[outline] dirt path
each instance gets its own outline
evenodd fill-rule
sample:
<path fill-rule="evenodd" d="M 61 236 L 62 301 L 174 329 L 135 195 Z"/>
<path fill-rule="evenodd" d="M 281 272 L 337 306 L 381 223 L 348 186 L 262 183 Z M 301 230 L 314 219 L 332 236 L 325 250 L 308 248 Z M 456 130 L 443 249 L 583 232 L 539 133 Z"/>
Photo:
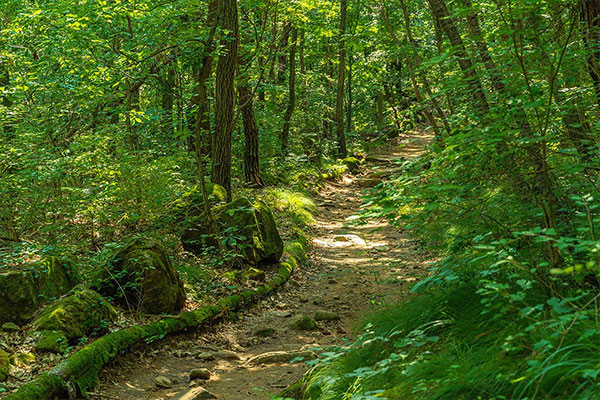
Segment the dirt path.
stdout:
<path fill-rule="evenodd" d="M 328 184 L 316 200 L 318 206 L 317 223 L 314 229 L 309 265 L 300 269 L 282 291 L 241 315 L 239 320 L 220 324 L 207 331 L 167 339 L 159 344 L 127 355 L 101 374 L 102 383 L 91 399 L 169 399 L 196 385 L 204 387 L 219 399 L 236 400 L 251 399 L 267 399 L 299 379 L 307 369 L 305 363 L 286 360 L 255 364 L 247 362 L 253 357 L 270 352 L 285 352 L 305 350 L 317 346 L 340 345 L 353 337 L 352 329 L 365 314 L 377 308 L 383 302 L 390 304 L 405 294 L 411 283 L 426 272 L 427 256 L 418 251 L 408 236 L 381 220 L 371 220 L 365 225 L 352 224 L 361 209 L 363 186 L 376 177 L 384 177 L 397 168 L 396 160 L 418 156 L 428 136 L 405 139 L 401 146 L 395 145 L 370 158 L 366 169 L 356 177 L 345 176 L 342 182 Z M 313 331 L 298 331 L 289 328 L 290 320 L 299 313 L 312 317 L 321 310 L 339 315 L 339 320 L 318 322 L 319 328 Z M 189 375 L 192 369 L 205 368 L 210 371 L 210 380 L 190 382 Z M 159 389 L 154 381 L 158 376 L 168 377 L 173 385 L 169 388 Z M 268 333 L 271 329 L 275 332 L 269 337 L 256 336 L 258 330 Z"/>

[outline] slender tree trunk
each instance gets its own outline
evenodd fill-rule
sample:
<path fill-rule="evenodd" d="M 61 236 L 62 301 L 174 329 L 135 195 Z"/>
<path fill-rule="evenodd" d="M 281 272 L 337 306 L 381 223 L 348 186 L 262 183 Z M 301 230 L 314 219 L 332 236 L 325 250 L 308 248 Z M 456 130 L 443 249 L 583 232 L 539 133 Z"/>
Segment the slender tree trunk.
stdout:
<path fill-rule="evenodd" d="M 300 29 L 300 37 L 299 54 L 300 70 L 300 74 L 304 75 L 306 71 L 305 64 L 305 31 L 304 29 Z"/>
<path fill-rule="evenodd" d="M 4 88 L 5 91 L 8 91 L 10 84 L 10 73 L 8 68 L 4 62 L 0 61 L 0 87 Z M 5 133 L 12 132 L 14 129 L 10 122 L 9 117 L 8 118 L 9 113 L 6 113 L 6 120 L 2 122 L 2 128 Z M 12 106 L 12 102 L 6 94 L 2 93 L 0 96 L 0 102 L 7 110 Z"/>
<path fill-rule="evenodd" d="M 289 43 L 290 33 L 292 28 L 290 22 L 285 22 L 282 29 L 282 35 L 280 39 L 279 45 L 279 49 L 278 66 L 277 70 L 278 72 L 277 79 L 277 83 L 280 85 L 284 83 L 285 79 L 285 74 L 287 58 L 287 48 Z"/>
<path fill-rule="evenodd" d="M 340 4 L 339 47 L 338 81 L 337 88 L 336 119 L 336 131 L 338 143 L 338 155 L 341 159 L 347 157 L 346 138 L 344 130 L 344 121 L 343 117 L 344 105 L 344 84 L 345 80 L 346 58 L 345 38 L 346 26 L 347 4 L 347 0 L 340 0 Z"/>
<path fill-rule="evenodd" d="M 219 0 L 218 13 L 219 25 L 224 32 L 228 32 L 228 37 L 222 40 L 223 52 L 219 57 L 216 70 L 215 131 L 215 137 L 212 155 L 212 162 L 211 181 L 224 187 L 227 192 L 227 200 L 231 201 L 232 197 L 231 188 L 231 156 L 232 147 L 231 143 L 234 124 L 235 91 L 234 86 L 235 75 L 238 59 L 238 43 L 239 37 L 237 0 Z"/>
<path fill-rule="evenodd" d="M 583 40 L 587 55 L 587 62 L 588 72 L 592 80 L 594 89 L 596 94 L 596 101 L 600 106 L 600 0 L 580 0 L 580 15 L 581 25 L 583 32 Z"/>
<path fill-rule="evenodd" d="M 210 104 L 208 98 L 208 91 L 207 82 L 212 73 L 213 59 L 213 53 L 215 49 L 214 39 L 216 34 L 217 23 L 216 22 L 219 0 L 211 0 L 205 24 L 211 27 L 208 39 L 204 48 L 199 70 L 194 72 L 194 76 L 196 83 L 194 94 L 191 99 L 192 110 L 196 110 L 196 114 L 195 118 L 191 119 L 190 130 L 195 135 L 201 135 L 201 138 L 191 138 L 190 146 L 193 150 L 196 144 L 201 144 L 201 154 L 211 154 L 212 142 L 210 120 Z"/>
<path fill-rule="evenodd" d="M 242 118 L 244 130 L 245 143 L 244 154 L 244 174 L 246 184 L 253 187 L 263 187 L 264 183 L 260 175 L 259 160 L 259 132 L 254 114 L 253 101 L 253 91 L 246 83 L 238 88 L 239 98 L 239 102 L 241 109 Z"/>
<path fill-rule="evenodd" d="M 428 0 L 432 14 L 439 20 L 442 28 L 453 47 L 459 65 L 463 73 L 464 78 L 469 87 L 480 117 L 485 115 L 489 110 L 489 106 L 483 88 L 465 48 L 464 43 L 456 26 L 454 19 L 450 16 L 446 5 L 445 0 Z"/>
<path fill-rule="evenodd" d="M 420 67 L 422 62 L 419 52 L 418 46 L 412 32 L 408 10 L 405 2 L 401 0 L 400 5 L 403 13 L 404 25 L 411 46 L 413 50 L 413 57 L 406 56 L 406 62 L 409 67 L 409 72 L 411 76 L 411 81 L 418 101 L 421 102 L 424 100 L 415 77 L 415 68 L 419 69 L 418 75 L 434 109 L 442 122 L 447 133 L 451 134 L 451 129 L 444 112 L 438 103 L 430 87 L 429 82 L 425 73 Z M 441 142 L 443 138 L 432 113 L 425 107 L 424 112 L 425 116 L 432 126 L 436 134 L 436 138 Z M 401 46 L 402 42 L 397 38 L 391 26 L 387 17 L 387 13 L 385 9 L 382 10 L 384 23 L 393 40 L 397 45 Z"/>
<path fill-rule="evenodd" d="M 352 124 L 353 120 L 352 121 L 353 113 L 353 96 L 352 85 L 353 59 L 352 54 L 349 54 L 348 59 L 348 79 L 347 90 L 348 94 L 347 117 L 347 131 L 352 132 L 353 128 Z"/>
<path fill-rule="evenodd" d="M 291 119 L 295 108 L 296 98 L 296 52 L 297 28 L 291 28 L 291 42 L 289 50 L 289 90 L 288 105 L 284 117 L 284 121 L 281 138 L 281 148 L 283 157 L 287 157 L 288 150 L 290 127 Z"/>
<path fill-rule="evenodd" d="M 171 137 L 173 133 L 174 95 L 176 86 L 175 77 L 175 66 L 173 62 L 172 64 L 167 66 L 167 70 L 163 81 L 164 85 L 162 89 L 161 104 L 162 111 L 161 122 L 161 132 L 167 137 Z"/>
<path fill-rule="evenodd" d="M 384 127 L 384 95 L 382 91 L 378 90 L 376 98 L 377 114 L 378 132 L 382 134 Z"/>

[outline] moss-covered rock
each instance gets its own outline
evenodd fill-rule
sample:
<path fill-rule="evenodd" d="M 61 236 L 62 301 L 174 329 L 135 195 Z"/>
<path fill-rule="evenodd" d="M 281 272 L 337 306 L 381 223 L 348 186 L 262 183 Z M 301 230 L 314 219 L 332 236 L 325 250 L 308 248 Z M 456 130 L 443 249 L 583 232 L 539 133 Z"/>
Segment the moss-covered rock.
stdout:
<path fill-rule="evenodd" d="M 354 157 L 347 157 L 341 161 L 342 165 L 346 166 L 349 172 L 353 172 L 359 168 L 361 164 L 360 160 Z"/>
<path fill-rule="evenodd" d="M 288 324 L 289 328 L 299 331 L 312 331 L 320 329 L 315 321 L 311 318 L 303 314 L 298 314 L 291 318 Z"/>
<path fill-rule="evenodd" d="M 7 322 L 1 325 L 3 326 L 0 329 L 4 332 L 17 332 L 21 330 L 21 328 L 16 324 L 12 322 Z"/>
<path fill-rule="evenodd" d="M 66 296 L 56 301 L 44 309 L 32 324 L 35 331 L 58 331 L 63 332 L 66 337 L 70 339 L 77 338 L 96 333 L 101 333 L 107 331 L 107 325 L 116 318 L 116 313 L 113 307 L 98 293 L 79 284 Z"/>
<path fill-rule="evenodd" d="M 98 291 L 102 294 L 112 298 L 125 307 L 153 314 L 170 313 L 180 310 L 184 306 L 186 298 L 183 283 L 170 261 L 162 246 L 152 240 L 140 239 L 135 239 L 116 252 L 110 261 L 97 287 Z"/>
<path fill-rule="evenodd" d="M 73 263 L 65 258 L 49 257 L 39 262 L 33 263 L 16 271 L 0 273 L 0 324 L 7 322 L 24 322 L 30 319 L 41 304 L 51 301 L 67 292 L 80 281 Z"/>
<path fill-rule="evenodd" d="M 11 356 L 10 359 L 10 364 L 14 365 L 15 366 L 23 367 L 32 364 L 36 359 L 35 354 L 31 352 L 25 351 L 19 351 Z"/>
<path fill-rule="evenodd" d="M 10 358 L 8 354 L 0 348 L 0 382 L 2 382 L 6 380 L 9 375 L 10 369 Z"/>
<path fill-rule="evenodd" d="M 42 352 L 63 353 L 67 350 L 68 346 L 68 340 L 64 333 L 59 331 L 44 331 L 40 332 L 36 332 L 37 340 L 35 347 L 36 351 Z"/>
<path fill-rule="evenodd" d="M 236 238 L 235 247 L 229 247 L 240 254 L 246 262 L 258 265 L 278 262 L 283 252 L 283 242 L 280 236 L 270 208 L 263 202 L 252 203 L 247 199 L 241 198 L 232 202 L 212 209 L 213 215 L 224 237 L 231 236 Z M 217 237 L 215 238 L 206 219 L 202 216 L 195 219 L 182 235 L 182 242 L 185 250 L 200 254 L 207 246 L 218 247 Z"/>

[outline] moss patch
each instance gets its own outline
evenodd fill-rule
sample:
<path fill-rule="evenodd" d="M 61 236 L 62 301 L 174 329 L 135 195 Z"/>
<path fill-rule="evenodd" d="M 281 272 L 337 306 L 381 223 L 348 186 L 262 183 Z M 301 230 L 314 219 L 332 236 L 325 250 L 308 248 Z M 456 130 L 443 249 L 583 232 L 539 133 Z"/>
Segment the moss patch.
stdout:
<path fill-rule="evenodd" d="M 247 199 L 241 198 L 232 202 L 212 209 L 213 214 L 224 237 L 235 237 L 235 245 L 229 249 L 239 253 L 245 261 L 256 265 L 279 262 L 283 251 L 283 242 L 280 236 L 270 208 L 265 203 L 260 201 L 253 204 Z M 215 238 L 205 217 L 201 216 L 195 219 L 185 231 L 182 236 L 182 244 L 187 251 L 200 254 L 207 246 L 217 248 L 219 238 Z M 232 242 L 227 240 L 228 245 Z"/>
<path fill-rule="evenodd" d="M 8 354 L 4 350 L 0 349 L 0 382 L 2 382 L 6 380 L 9 374 L 10 368 L 10 358 Z"/>
<path fill-rule="evenodd" d="M 66 258 L 50 257 L 45 260 L 28 265 L 24 270 L 14 271 L 0 274 L 0 305 L 0 323 L 11 322 L 24 322 L 30 319 L 41 304 L 51 301 L 67 292 L 80 281 L 72 262 Z"/>
<path fill-rule="evenodd" d="M 63 332 L 66 337 L 70 339 L 82 337 L 93 333 L 105 331 L 108 323 L 113 321 L 116 317 L 116 313 L 113 307 L 99 294 L 81 285 L 79 285 L 71 291 L 69 295 L 58 300 L 44 309 L 39 316 L 33 323 L 33 326 L 36 331 L 58 331 Z"/>
<path fill-rule="evenodd" d="M 139 238 L 131 241 L 114 254 L 102 277 L 97 289 L 103 295 L 113 298 L 120 304 L 128 308 L 155 314 L 176 312 L 182 308 L 186 300 L 183 282 L 172 265 L 169 258 L 163 248 L 154 241 Z"/>
<path fill-rule="evenodd" d="M 59 353 L 63 353 L 67 350 L 68 346 L 68 340 L 64 333 L 59 331 L 43 331 L 38 333 L 37 331 L 38 339 L 35 345 L 36 351 L 45 352 Z"/>

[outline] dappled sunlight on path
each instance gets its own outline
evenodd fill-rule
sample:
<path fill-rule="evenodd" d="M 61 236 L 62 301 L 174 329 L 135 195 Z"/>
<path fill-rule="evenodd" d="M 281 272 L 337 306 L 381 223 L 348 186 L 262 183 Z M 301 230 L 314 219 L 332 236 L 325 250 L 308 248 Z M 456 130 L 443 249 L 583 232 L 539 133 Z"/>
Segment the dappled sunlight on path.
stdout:
<path fill-rule="evenodd" d="M 318 347 L 344 344 L 355 336 L 353 330 L 362 317 L 387 304 L 392 304 L 402 299 L 413 282 L 427 273 L 427 257 L 407 235 L 381 219 L 362 220 L 360 216 L 363 192 L 371 189 L 361 186 L 361 181 L 377 172 L 395 173 L 399 161 L 418 155 L 428 137 L 420 134 L 400 146 L 396 144 L 369 158 L 368 164 L 357 176 L 345 175 L 341 181 L 326 184 L 316 202 L 318 209 L 312 235 L 309 264 L 299 268 L 285 289 L 247 311 L 240 313 L 238 320 L 223 323 L 203 332 L 197 332 L 166 340 L 160 345 L 129 355 L 102 374 L 103 384 L 93 399 L 119 398 L 136 399 L 168 399 L 190 386 L 189 373 L 194 368 L 207 368 L 210 372 L 210 380 L 192 383 L 201 385 L 221 399 L 266 399 L 300 379 L 308 367 L 302 362 L 315 356 L 312 350 Z M 290 328 L 290 320 L 299 314 L 313 317 L 319 312 L 331 313 L 336 318 L 318 321 L 316 330 L 298 331 Z M 161 374 L 172 380 L 173 388 L 158 389 L 153 380 Z M 272 334 L 262 337 L 256 333 L 266 329 L 272 330 Z M 255 363 L 256 357 L 263 361 Z"/>

